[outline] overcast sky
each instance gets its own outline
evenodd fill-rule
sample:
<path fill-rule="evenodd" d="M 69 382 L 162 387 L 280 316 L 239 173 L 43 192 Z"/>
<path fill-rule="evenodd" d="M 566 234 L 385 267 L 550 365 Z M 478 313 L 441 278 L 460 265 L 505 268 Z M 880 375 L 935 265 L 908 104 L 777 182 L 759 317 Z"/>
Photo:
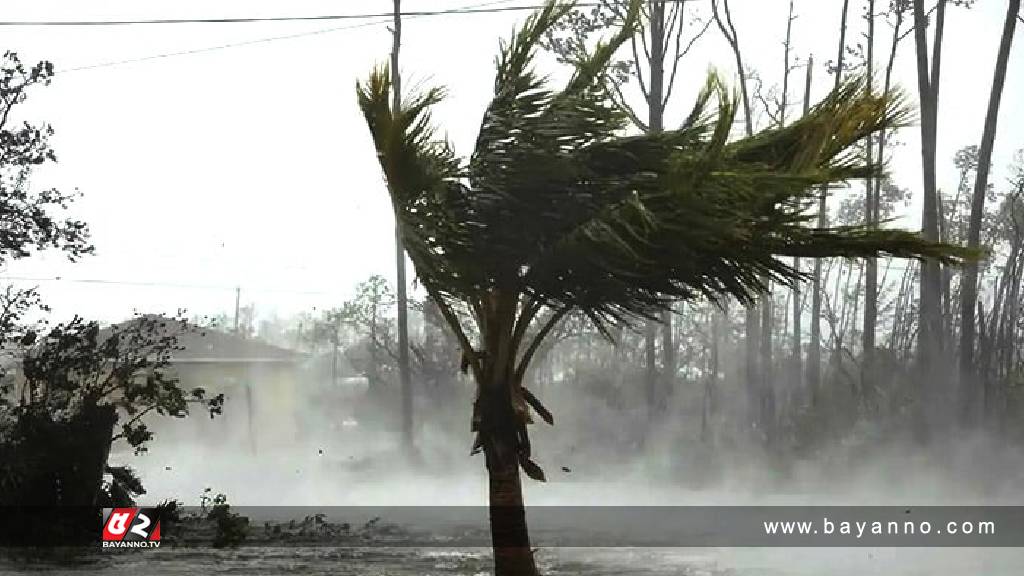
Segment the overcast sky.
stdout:
<path fill-rule="evenodd" d="M 374 64 L 388 59 L 391 37 L 384 23 L 341 21 L 91 27 L 5 27 L 2 48 L 17 51 L 25 63 L 48 58 L 59 71 L 51 86 L 34 90 L 21 112 L 24 118 L 53 124 L 59 164 L 35 175 L 34 186 L 81 190 L 84 196 L 74 207 L 74 214 L 90 223 L 97 254 L 71 265 L 53 254 L 10 265 L 3 275 L 133 282 L 151 286 L 37 281 L 58 318 L 76 313 L 105 320 L 121 320 L 134 310 L 164 312 L 183 307 L 196 314 L 231 313 L 235 286 L 241 286 L 243 304 L 255 303 L 261 317 L 338 304 L 350 294 L 355 283 L 376 272 L 393 278 L 393 226 L 390 207 L 366 127 L 354 101 L 354 85 Z M 527 13 L 502 13 L 406 18 L 401 67 L 406 87 L 418 83 L 447 85 L 451 95 L 434 117 L 462 153 L 468 153 L 490 93 L 497 45 Z M 979 0 L 971 11 L 950 7 L 943 58 L 939 157 L 941 187 L 955 188 L 954 150 L 979 141 L 1005 5 L 1003 0 Z M 245 17 L 381 13 L 390 9 L 390 0 L 268 2 L 263 0 L 147 2 L 84 0 L 4 2 L 0 20 L 41 20 Z M 769 84 L 780 81 L 787 0 L 732 0 L 734 16 L 746 60 Z M 832 85 L 823 63 L 834 56 L 841 1 L 797 0 L 793 50 L 799 55 L 815 54 L 815 97 L 820 97 Z M 1017 108 L 1024 99 L 1024 40 L 1018 37 L 1011 56 L 994 159 L 994 183 L 1002 185 L 1014 150 L 1024 147 L 1024 119 Z M 684 61 L 666 123 L 678 122 L 710 65 L 732 78 L 735 72 L 727 46 L 713 28 Z M 920 192 L 918 129 L 906 129 L 892 169 L 899 184 Z M 912 37 L 902 44 L 896 79 L 916 98 Z M 404 10 L 433 10 L 484 4 L 486 0 L 404 0 Z M 863 1 L 851 1 L 852 41 L 859 39 Z M 790 98 L 799 104 L 803 82 L 800 76 Z M 194 53 L 107 65 L 187 50 Z M 516 0 L 490 4 L 531 5 L 532 0 Z M 699 15 L 707 16 L 707 2 L 695 2 Z M 879 36 L 886 36 L 889 28 L 879 20 Z M 882 42 L 877 67 L 888 47 Z"/>

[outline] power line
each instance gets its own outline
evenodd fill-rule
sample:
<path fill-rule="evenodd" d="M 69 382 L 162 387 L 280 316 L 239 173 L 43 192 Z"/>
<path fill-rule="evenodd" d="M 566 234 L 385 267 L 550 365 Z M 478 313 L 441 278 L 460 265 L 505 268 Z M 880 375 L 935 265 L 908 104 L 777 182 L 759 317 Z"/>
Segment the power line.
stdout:
<path fill-rule="evenodd" d="M 386 23 L 386 21 L 379 21 L 350 26 L 327 28 L 301 33 L 262 38 L 226 44 L 159 54 L 127 59 L 97 63 L 58 70 L 58 73 L 64 73 L 82 71 L 168 58 L 172 57 L 198 54 L 220 50 L 255 45 L 277 41 L 299 38 L 364 27 Z"/>
<path fill-rule="evenodd" d="M 372 13 L 370 14 L 346 14 L 299 16 L 259 17 L 148 19 L 132 20 L 98 20 L 0 21 L 0 26 L 14 27 L 19 26 L 47 27 L 52 26 L 71 26 L 82 27 L 105 26 L 148 25 L 253 23 L 309 21 L 359 20 L 366 19 L 393 18 L 393 13 Z M 532 11 L 545 7 L 541 5 L 524 5 L 522 6 L 494 7 L 470 7 L 439 10 L 425 10 L 402 12 L 402 17 L 416 17 L 492 13 L 520 11 Z M 578 3 L 576 7 L 598 7 L 601 3 Z M 675 3 L 682 0 L 669 0 Z"/>
<path fill-rule="evenodd" d="M 99 285 L 109 285 L 191 289 L 221 291 L 236 291 L 238 286 L 225 286 L 177 283 L 95 279 L 66 278 L 61 276 L 45 277 L 4 276 L 0 280 L 4 281 L 25 282 L 66 282 Z M 262 288 L 247 288 L 247 292 L 267 293 L 271 292 L 310 295 L 335 296 L 335 292 Z"/>
<path fill-rule="evenodd" d="M 97 63 L 58 70 L 58 73 L 64 73 L 97 69 L 180 56 L 199 54 L 220 50 L 255 45 L 283 40 L 293 39 L 384 24 L 391 22 L 391 14 L 380 20 L 345 26 L 326 28 L 305 32 L 261 38 L 225 44 L 158 54 L 121 60 Z M 458 10 L 464 10 L 477 9 L 507 3 L 513 0 L 499 0 L 466 6 Z"/>

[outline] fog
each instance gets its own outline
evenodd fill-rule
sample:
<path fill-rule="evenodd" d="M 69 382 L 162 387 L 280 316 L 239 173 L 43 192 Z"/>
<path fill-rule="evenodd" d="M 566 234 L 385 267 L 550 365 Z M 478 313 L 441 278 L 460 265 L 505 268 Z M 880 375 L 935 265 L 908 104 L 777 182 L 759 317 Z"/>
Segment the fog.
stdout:
<path fill-rule="evenodd" d="M 709 446 L 694 423 L 666 418 L 641 449 L 613 451 L 605 438 L 629 436 L 643 419 L 601 414 L 595 399 L 586 394 L 551 395 L 556 426 L 533 425 L 537 462 L 549 473 L 546 484 L 524 480 L 527 508 L 546 506 L 771 506 L 804 505 L 834 506 L 1023 505 L 1024 455 L 1018 447 L 983 432 L 951 434 L 926 447 L 909 438 L 859 444 L 838 442 L 809 457 L 770 456 L 756 446 Z M 303 408 L 298 415 L 311 433 L 297 433 L 275 448 L 253 449 L 243 434 L 210 435 L 195 443 L 157 438 L 144 455 L 117 454 L 113 459 L 137 468 L 149 492 L 139 501 L 152 504 L 173 497 L 195 506 L 204 487 L 225 493 L 238 506 L 312 507 L 336 515 L 345 513 L 331 506 L 484 506 L 488 500 L 487 479 L 482 456 L 469 456 L 471 385 L 463 380 L 456 395 L 440 407 L 418 394 L 415 412 L 416 458 L 410 461 L 395 425 L 386 399 L 379 407 L 365 407 L 366 389 L 346 390 L 329 409 L 301 401 L 309 382 L 295 381 L 294 388 Z M 892 574 L 905 575 L 1018 574 L 1024 565 L 1024 551 L 1012 548 L 540 548 L 537 558 L 544 573 L 744 575 Z M 189 569 L 242 566 L 251 574 L 279 574 L 282 567 L 301 560 L 314 573 L 342 573 L 354 560 L 307 551 L 259 551 L 259 560 L 238 560 L 230 553 L 207 557 L 198 552 L 188 560 Z M 442 573 L 469 574 L 486 567 L 489 551 L 428 549 L 418 559 Z M 391 567 L 387 573 L 415 573 L 417 563 L 407 557 L 387 557 L 380 550 L 367 552 L 367 561 Z M 245 429 L 240 403 L 229 397 L 220 425 Z M 185 574 L 182 561 L 159 556 L 154 573 Z M 168 424 L 180 429 L 198 425 L 194 417 Z"/>
<path fill-rule="evenodd" d="M 553 428 L 540 421 L 532 426 L 537 461 L 549 472 L 546 483 L 526 482 L 528 505 L 693 505 L 697 504 L 942 505 L 1024 505 L 1024 450 L 984 432 L 951 434 L 933 445 L 922 446 L 908 436 L 869 444 L 837 443 L 812 456 L 777 459 L 754 446 L 710 446 L 682 421 L 666 421 L 641 447 L 628 451 L 611 451 L 601 436 L 625 437 L 634 432 L 626 423 L 604 421 L 584 397 L 548 404 L 557 417 Z M 365 391 L 338 395 L 337 413 L 309 403 L 295 415 L 312 432 L 274 438 L 276 446 L 255 449 L 247 435 L 243 399 L 228 397 L 224 414 L 207 423 L 204 415 L 160 422 L 170 437 L 192 427 L 217 430 L 192 441 L 157 436 L 143 455 L 115 445 L 114 461 L 137 468 L 145 480 L 151 504 L 163 498 L 178 498 L 190 504 L 207 485 L 230 496 L 234 504 L 253 506 L 436 505 L 472 506 L 486 504 L 486 473 L 481 455 L 469 455 L 469 416 L 472 400 L 469 383 L 463 382 L 465 391 L 440 410 L 423 401 L 416 404 L 416 454 L 410 461 L 392 418 L 367 409 L 354 419 L 347 403 L 358 404 Z M 301 397 L 308 383 L 293 382 L 295 394 Z M 294 415 L 281 411 L 275 417 L 285 422 Z M 277 425 L 270 419 L 256 424 L 257 428 Z"/>
<path fill-rule="evenodd" d="M 1024 149 L 1020 148 L 1019 1 L 611 2 L 536 6 L 448 1 L 333 3 L 237 2 L 226 16 L 197 1 L 168 6 L 111 1 L 104 9 L 52 0 L 15 9 L 1 25 L 10 44 L 0 61 L 0 500 L 0 506 L 38 506 L 56 516 L 0 534 L 45 550 L 41 559 L 0 538 L 0 572 L 203 574 L 688 575 L 692 576 L 1024 574 L 1024 338 Z M 813 532 L 777 535 L 767 522 L 823 511 L 838 515 L 997 520 L 995 534 L 939 532 L 854 540 L 817 517 Z M 81 524 L 61 507 L 104 511 L 102 529 Z M 164 541 L 142 511 L 166 517 Z M 142 542 L 143 555 L 105 548 Z M 526 32 L 499 44 L 514 24 Z"/>

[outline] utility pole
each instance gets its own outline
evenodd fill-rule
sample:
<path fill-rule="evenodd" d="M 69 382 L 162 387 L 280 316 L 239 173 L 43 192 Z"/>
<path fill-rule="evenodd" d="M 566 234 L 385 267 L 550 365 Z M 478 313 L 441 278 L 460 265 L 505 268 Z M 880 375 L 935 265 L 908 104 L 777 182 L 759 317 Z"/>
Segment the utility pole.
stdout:
<path fill-rule="evenodd" d="M 412 426 L 413 410 L 409 358 L 408 325 L 408 311 L 405 251 L 401 227 L 396 214 L 396 282 L 399 366 L 402 412 L 402 443 L 411 455 L 414 449 Z M 401 84 L 399 68 L 399 57 L 401 38 L 401 0 L 394 0 L 393 25 L 393 47 L 391 55 L 391 71 L 393 95 L 393 115 L 397 115 L 401 109 Z"/>
<path fill-rule="evenodd" d="M 235 335 L 239 335 L 239 325 L 240 303 L 240 287 L 236 287 L 235 296 L 234 320 L 233 321 L 234 326 L 233 331 Z"/>

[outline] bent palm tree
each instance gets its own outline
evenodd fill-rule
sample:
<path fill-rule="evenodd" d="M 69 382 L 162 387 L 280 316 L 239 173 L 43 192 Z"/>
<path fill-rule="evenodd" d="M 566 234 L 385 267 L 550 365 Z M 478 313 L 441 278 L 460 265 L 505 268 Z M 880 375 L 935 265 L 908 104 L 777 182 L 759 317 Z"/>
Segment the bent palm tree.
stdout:
<path fill-rule="evenodd" d="M 569 311 L 581 311 L 606 335 L 610 326 L 656 316 L 674 300 L 706 297 L 714 301 L 731 296 L 747 303 L 771 281 L 792 283 L 803 277 L 778 256 L 894 256 L 955 261 L 965 255 L 955 249 L 926 242 L 909 232 L 858 228 L 810 228 L 805 209 L 816 200 L 816 186 L 869 175 L 856 146 L 867 134 L 905 122 L 907 113 L 898 94 L 866 95 L 861 80 L 846 83 L 793 125 L 729 142 L 736 103 L 713 73 L 681 128 L 639 136 L 622 136 L 627 120 L 606 94 L 604 76 L 611 54 L 634 32 L 640 1 L 632 1 L 624 26 L 590 55 L 578 61 L 569 82 L 556 91 L 530 68 L 534 50 L 547 29 L 571 10 L 574 3 L 549 1 L 500 49 L 493 99 L 486 110 L 473 156 L 463 164 L 445 141 L 435 139 L 428 109 L 444 97 L 438 88 L 408 99 L 398 112 L 390 108 L 391 85 L 387 68 L 377 68 L 357 90 L 359 103 L 370 129 L 404 239 L 419 278 L 459 340 L 464 354 L 464 369 L 472 372 L 479 389 L 473 409 L 474 452 L 483 451 L 490 481 L 491 526 L 497 575 L 536 574 L 526 527 L 519 468 L 536 480 L 545 477 L 533 460 L 526 425 L 532 421 L 530 409 L 552 424 L 552 414 L 522 385 L 525 372 L 540 343 Z"/>

